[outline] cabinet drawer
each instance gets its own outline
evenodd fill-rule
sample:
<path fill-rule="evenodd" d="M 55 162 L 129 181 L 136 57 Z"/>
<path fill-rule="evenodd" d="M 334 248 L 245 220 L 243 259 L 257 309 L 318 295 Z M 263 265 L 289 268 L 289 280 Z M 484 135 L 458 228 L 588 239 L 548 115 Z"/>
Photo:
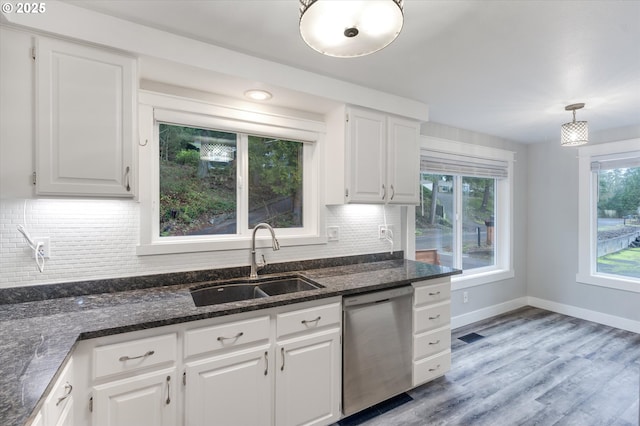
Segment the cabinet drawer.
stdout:
<path fill-rule="evenodd" d="M 52 425 L 56 424 L 67 407 L 68 406 L 72 405 L 74 380 L 73 369 L 73 358 L 66 365 L 53 388 L 47 397 L 44 404 L 44 416 L 47 424 Z"/>
<path fill-rule="evenodd" d="M 451 352 L 447 350 L 447 352 L 417 361 L 413 363 L 413 385 L 417 386 L 445 374 L 451 368 Z"/>
<path fill-rule="evenodd" d="M 441 284 L 424 286 L 415 288 L 414 297 L 414 306 L 419 306 L 437 303 L 451 299 L 450 298 L 450 282 Z"/>
<path fill-rule="evenodd" d="M 277 338 L 290 334 L 317 329 L 323 327 L 334 324 L 339 325 L 341 318 L 341 303 L 334 303 L 325 305 L 283 313 L 277 315 Z"/>
<path fill-rule="evenodd" d="M 99 378 L 115 374 L 134 371 L 160 364 L 170 362 L 176 362 L 177 348 L 176 333 L 165 335 L 105 346 L 95 348 L 93 352 L 94 364 L 94 378 Z"/>
<path fill-rule="evenodd" d="M 429 305 L 425 307 L 414 309 L 414 334 L 422 333 L 423 332 L 448 325 L 450 322 L 450 302 L 445 302 L 435 305 Z"/>
<path fill-rule="evenodd" d="M 188 357 L 200 354 L 238 346 L 257 341 L 269 339 L 270 320 L 268 316 L 263 316 L 247 320 L 236 321 L 219 325 L 190 330 L 185 333 L 185 356 Z"/>
<path fill-rule="evenodd" d="M 451 331 L 449 327 L 439 329 L 414 336 L 414 360 L 418 360 L 446 350 L 450 349 L 451 345 Z"/>

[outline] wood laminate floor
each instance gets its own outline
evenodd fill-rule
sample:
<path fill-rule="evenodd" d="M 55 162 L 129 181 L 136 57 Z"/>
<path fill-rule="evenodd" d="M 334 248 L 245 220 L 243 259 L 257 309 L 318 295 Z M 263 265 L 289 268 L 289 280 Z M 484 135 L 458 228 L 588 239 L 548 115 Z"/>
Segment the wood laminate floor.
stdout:
<path fill-rule="evenodd" d="M 452 337 L 452 368 L 446 375 L 407 393 L 414 399 L 360 424 L 364 426 L 421 425 L 438 425 L 503 426 L 520 425 L 637 426 L 639 421 L 640 369 L 640 335 L 591 322 L 531 307 L 527 307 L 454 330 Z M 474 332 L 483 337 L 467 344 L 458 338 Z"/>

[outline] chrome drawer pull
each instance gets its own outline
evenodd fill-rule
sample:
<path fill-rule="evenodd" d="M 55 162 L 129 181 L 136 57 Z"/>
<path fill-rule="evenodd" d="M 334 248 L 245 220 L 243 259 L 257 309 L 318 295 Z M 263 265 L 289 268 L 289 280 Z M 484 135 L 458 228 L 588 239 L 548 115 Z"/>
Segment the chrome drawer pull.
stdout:
<path fill-rule="evenodd" d="M 170 381 L 171 377 L 169 376 L 166 377 L 167 393 L 167 397 L 165 402 L 167 406 L 168 405 L 169 405 L 171 401 L 170 398 L 170 392 L 171 394 L 170 387 Z"/>
<path fill-rule="evenodd" d="M 71 384 L 68 382 L 67 382 L 64 387 L 66 391 L 65 395 L 59 398 L 58 399 L 55 405 L 57 406 L 70 396 L 73 388 Z"/>
<path fill-rule="evenodd" d="M 436 342 L 430 342 L 427 344 L 432 345 L 436 345 L 440 343 L 440 342 L 439 338 Z"/>
<path fill-rule="evenodd" d="M 311 323 L 316 323 L 320 321 L 321 320 L 321 316 L 318 316 L 318 317 L 312 320 L 302 320 L 301 323 L 305 325 Z"/>
<path fill-rule="evenodd" d="M 268 374 L 268 351 L 265 351 L 264 355 L 265 361 L 265 366 L 264 375 L 267 376 Z"/>
<path fill-rule="evenodd" d="M 440 368 L 440 364 L 438 364 L 435 368 L 431 368 L 427 371 L 431 372 L 436 371 Z"/>
<path fill-rule="evenodd" d="M 442 292 L 438 291 L 434 293 L 430 292 L 429 295 L 432 296 L 436 296 L 440 294 Z"/>
<path fill-rule="evenodd" d="M 429 317 L 429 320 L 434 320 L 439 319 L 441 315 L 439 314 L 434 317 Z"/>
<path fill-rule="evenodd" d="M 156 352 L 153 350 L 151 350 L 142 355 L 131 357 L 127 356 L 123 356 L 119 358 L 119 361 L 123 362 L 136 359 L 145 358 L 154 354 Z"/>
<path fill-rule="evenodd" d="M 244 334 L 243 332 L 239 332 L 239 333 L 232 337 L 222 337 L 224 336 L 217 337 L 217 340 L 223 342 L 221 341 L 228 340 L 234 340 L 240 338 Z"/>

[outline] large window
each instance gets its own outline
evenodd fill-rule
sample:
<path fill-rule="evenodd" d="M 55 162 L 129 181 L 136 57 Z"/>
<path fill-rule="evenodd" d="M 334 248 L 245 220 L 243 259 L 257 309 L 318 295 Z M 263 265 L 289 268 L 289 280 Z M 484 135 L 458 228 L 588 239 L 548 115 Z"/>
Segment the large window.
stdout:
<path fill-rule="evenodd" d="M 153 254 L 248 248 L 252 230 L 258 223 L 265 222 L 273 226 L 282 246 L 323 242 L 320 232 L 322 219 L 319 204 L 319 150 L 317 142 L 322 126 L 305 120 L 299 120 L 241 111 L 158 95 L 143 94 L 141 106 L 141 132 L 146 139 L 141 151 L 141 241 L 137 254 Z M 257 246 L 264 246 L 268 232 L 258 235 Z"/>
<path fill-rule="evenodd" d="M 430 138 L 421 150 L 421 172 L 420 176 L 421 202 L 415 209 L 415 241 L 416 259 L 440 264 L 463 270 L 463 280 L 484 275 L 488 280 L 495 279 L 495 273 L 511 274 L 511 196 L 512 152 L 480 147 L 471 148 L 464 144 Z"/>
<path fill-rule="evenodd" d="M 301 228 L 303 219 L 303 142 L 190 127 L 159 123 L 160 219 L 159 236 L 209 235 L 233 235 L 243 228 L 252 228 L 260 222 L 265 222 L 276 228 Z M 240 157 L 248 159 L 248 172 L 245 185 L 239 185 L 237 164 Z M 238 214 L 244 195 L 248 197 L 248 215 Z M 238 218 L 245 216 L 248 223 L 238 224 Z"/>
<path fill-rule="evenodd" d="M 478 177 L 432 174 L 427 171 L 421 174 L 421 186 L 422 190 L 421 203 L 416 209 L 416 250 L 437 250 L 440 264 L 465 270 L 495 266 L 496 235 L 495 230 L 495 197 L 496 179 Z M 460 248 L 456 236 L 460 233 Z M 456 221 L 455 217 L 460 217 L 461 221 Z"/>
<path fill-rule="evenodd" d="M 639 141 L 625 141 L 580 148 L 580 252 L 578 281 L 625 289 L 640 292 L 640 158 Z"/>

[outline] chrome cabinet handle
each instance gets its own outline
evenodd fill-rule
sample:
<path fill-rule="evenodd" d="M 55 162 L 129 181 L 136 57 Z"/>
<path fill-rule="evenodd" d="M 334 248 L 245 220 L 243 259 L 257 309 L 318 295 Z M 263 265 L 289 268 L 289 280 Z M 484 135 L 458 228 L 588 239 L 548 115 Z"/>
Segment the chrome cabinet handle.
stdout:
<path fill-rule="evenodd" d="M 268 351 L 265 351 L 264 355 L 265 361 L 265 366 L 264 375 L 267 376 L 268 374 Z"/>
<path fill-rule="evenodd" d="M 436 342 L 430 342 L 427 344 L 432 345 L 436 345 L 440 343 L 440 342 L 439 338 Z"/>
<path fill-rule="evenodd" d="M 130 168 L 131 167 L 127 166 L 125 171 L 125 175 L 126 185 L 125 187 L 128 193 L 129 192 L 131 191 L 129 176 L 130 172 Z"/>
<path fill-rule="evenodd" d="M 432 372 L 438 370 L 440 368 L 440 364 L 439 364 L 434 368 L 430 368 L 428 371 Z"/>
<path fill-rule="evenodd" d="M 316 323 L 320 321 L 321 320 L 321 316 L 318 316 L 318 317 L 312 320 L 302 320 L 301 323 L 305 325 L 311 323 Z"/>
<path fill-rule="evenodd" d="M 429 317 L 429 320 L 434 320 L 440 318 L 441 315 L 439 314 L 434 317 Z"/>
<path fill-rule="evenodd" d="M 285 367 L 285 358 L 284 347 L 282 347 L 281 350 L 282 363 L 281 366 L 281 371 L 283 371 Z"/>
<path fill-rule="evenodd" d="M 228 340 L 232 340 L 240 338 L 244 334 L 243 332 L 239 332 L 239 333 L 232 337 L 227 337 L 221 336 L 217 337 L 217 340 L 223 342 L 221 341 Z"/>
<path fill-rule="evenodd" d="M 170 381 L 171 377 L 167 375 L 166 380 L 167 392 L 166 405 L 169 405 L 171 401 L 170 398 Z"/>
<path fill-rule="evenodd" d="M 385 200 L 386 198 L 386 188 L 384 184 L 382 184 L 383 195 L 382 196 L 382 200 Z"/>
<path fill-rule="evenodd" d="M 128 356 L 121 356 L 119 359 L 119 361 L 123 362 L 136 359 L 145 358 L 149 356 L 151 356 L 156 352 L 153 350 L 151 350 L 142 355 L 132 357 Z"/>
<path fill-rule="evenodd" d="M 429 296 L 435 296 L 440 294 L 442 292 L 438 291 L 434 293 L 431 292 L 427 294 L 431 295 Z"/>
<path fill-rule="evenodd" d="M 395 195 L 395 190 L 393 185 L 390 186 L 391 190 L 391 195 L 390 200 L 393 200 Z"/>
<path fill-rule="evenodd" d="M 73 388 L 71 384 L 68 382 L 67 382 L 64 387 L 66 392 L 62 397 L 58 398 L 58 399 L 55 405 L 57 406 L 70 396 Z"/>

